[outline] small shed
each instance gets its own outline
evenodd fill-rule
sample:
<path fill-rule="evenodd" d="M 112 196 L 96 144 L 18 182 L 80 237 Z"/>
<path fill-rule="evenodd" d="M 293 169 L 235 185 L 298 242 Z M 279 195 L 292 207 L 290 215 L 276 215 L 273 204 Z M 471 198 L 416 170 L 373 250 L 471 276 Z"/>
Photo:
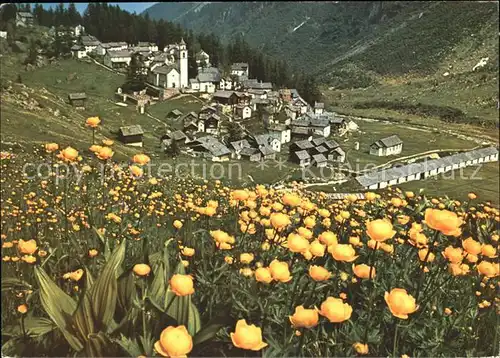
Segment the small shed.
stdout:
<path fill-rule="evenodd" d="M 72 93 L 68 95 L 69 103 L 74 107 L 79 107 L 84 108 L 85 106 L 85 102 L 87 99 L 87 98 L 86 94 L 82 92 L 83 93 Z"/>
<path fill-rule="evenodd" d="M 178 120 L 183 114 L 180 110 L 176 109 L 170 111 L 166 116 L 167 119 Z"/>
<path fill-rule="evenodd" d="M 143 137 L 144 131 L 140 125 L 132 125 L 130 126 L 120 127 L 118 135 L 118 139 L 123 143 L 127 145 L 132 146 L 143 147 Z"/>

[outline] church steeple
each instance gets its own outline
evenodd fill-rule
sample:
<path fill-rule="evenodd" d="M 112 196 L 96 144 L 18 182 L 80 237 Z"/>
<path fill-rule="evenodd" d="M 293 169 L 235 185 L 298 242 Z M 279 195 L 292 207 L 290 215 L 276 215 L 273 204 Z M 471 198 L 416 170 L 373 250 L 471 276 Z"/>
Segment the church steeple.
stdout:
<path fill-rule="evenodd" d="M 185 41 L 184 40 L 182 36 L 181 39 L 180 44 L 182 45 L 186 45 Z"/>

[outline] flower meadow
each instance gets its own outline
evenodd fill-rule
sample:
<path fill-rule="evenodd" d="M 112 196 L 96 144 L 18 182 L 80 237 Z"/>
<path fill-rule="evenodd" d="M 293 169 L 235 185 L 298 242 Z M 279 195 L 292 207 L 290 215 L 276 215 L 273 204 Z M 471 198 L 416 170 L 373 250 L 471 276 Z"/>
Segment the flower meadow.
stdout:
<path fill-rule="evenodd" d="M 107 140 L 84 153 L 56 143 L 48 143 L 30 157 L 31 163 L 44 164 L 46 175 L 25 176 L 22 169 L 27 159 L 3 152 L 1 162 L 2 315 L 2 354 L 13 356 L 159 356 L 170 357 L 193 356 L 498 356 L 499 318 L 498 210 L 470 193 L 468 201 L 460 202 L 447 198 L 429 198 L 419 193 L 405 192 L 395 189 L 365 194 L 365 199 L 330 200 L 325 193 L 304 191 L 294 182 L 281 191 L 261 185 L 244 188 L 230 188 L 222 182 L 173 177 L 160 178 L 144 173 L 150 158 L 145 154 L 136 154 L 125 169 L 113 162 L 113 141 Z M 115 171 L 115 176 L 101 181 L 98 164 Z M 75 170 L 61 170 L 68 162 L 78 169 L 78 179 Z"/>

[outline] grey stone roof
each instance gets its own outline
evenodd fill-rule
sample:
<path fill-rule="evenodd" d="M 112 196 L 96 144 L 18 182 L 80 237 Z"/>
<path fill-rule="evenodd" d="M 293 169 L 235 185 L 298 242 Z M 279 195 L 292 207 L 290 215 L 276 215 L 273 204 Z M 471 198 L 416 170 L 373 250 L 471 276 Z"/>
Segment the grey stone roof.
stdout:
<path fill-rule="evenodd" d="M 214 67 L 210 67 L 205 69 L 201 72 L 198 72 L 198 81 L 203 82 L 220 82 L 220 73 L 218 69 Z"/>
<path fill-rule="evenodd" d="M 87 98 L 86 94 L 82 92 L 83 93 L 72 93 L 68 95 L 68 97 L 70 100 L 74 100 L 85 99 Z"/>
<path fill-rule="evenodd" d="M 309 127 L 300 127 L 292 126 L 291 131 L 292 134 L 308 135 L 309 133 Z"/>
<path fill-rule="evenodd" d="M 246 71 L 248 68 L 248 63 L 233 63 L 231 66 L 231 70 L 235 70 Z"/>
<path fill-rule="evenodd" d="M 163 74 L 167 74 L 171 72 L 172 70 L 176 70 L 178 72 L 177 66 L 173 65 L 168 65 L 170 66 L 164 65 L 160 66 L 158 66 L 154 68 L 151 72 L 154 73 Z"/>
<path fill-rule="evenodd" d="M 321 145 L 316 147 L 315 146 L 315 150 L 319 153 L 323 153 L 328 152 L 328 149 L 325 147 Z"/>
<path fill-rule="evenodd" d="M 200 143 L 200 145 L 208 151 L 209 151 L 212 156 L 217 157 L 225 155 L 232 153 L 231 152 L 226 146 L 218 141 L 215 137 L 211 136 L 207 136 L 203 137 L 197 138 L 196 142 Z"/>
<path fill-rule="evenodd" d="M 400 138 L 396 135 L 393 135 L 379 140 L 373 143 L 372 146 L 375 146 L 379 148 L 386 148 L 396 146 L 403 143 Z"/>
<path fill-rule="evenodd" d="M 109 51 L 108 50 L 107 55 L 112 58 L 125 57 L 131 57 L 131 55 L 130 51 L 126 50 L 119 50 L 115 51 Z"/>
<path fill-rule="evenodd" d="M 232 91 L 216 91 L 213 95 L 214 98 L 230 98 L 236 92 Z"/>
<path fill-rule="evenodd" d="M 483 158 L 487 156 L 498 154 L 498 149 L 494 147 L 488 147 L 466 152 L 460 153 L 445 157 L 417 163 L 413 163 L 399 167 L 395 167 L 379 171 L 375 171 L 356 177 L 356 181 L 360 184 L 365 187 L 384 182 L 416 174 L 428 172 L 436 169 L 443 168 L 468 161 Z"/>
<path fill-rule="evenodd" d="M 273 136 L 269 134 L 257 134 L 259 135 L 254 135 L 254 139 L 258 146 L 266 146 L 271 144 L 276 138 Z"/>
<path fill-rule="evenodd" d="M 240 155 L 245 156 L 250 156 L 258 152 L 259 151 L 255 148 L 249 147 L 244 147 L 246 148 L 242 148 L 240 152 Z"/>
<path fill-rule="evenodd" d="M 330 124 L 328 120 L 316 119 L 311 119 L 310 121 L 310 125 L 314 127 L 319 127 L 324 128 L 329 126 Z"/>
<path fill-rule="evenodd" d="M 128 136 L 145 134 L 141 126 L 139 125 L 130 125 L 132 126 L 128 126 L 120 127 L 120 131 L 123 136 Z"/>
<path fill-rule="evenodd" d="M 271 147 L 267 146 L 262 146 L 264 147 L 259 148 L 260 151 L 264 156 L 276 153 Z"/>
<path fill-rule="evenodd" d="M 297 141 L 292 144 L 294 144 L 300 149 L 304 150 L 305 149 L 309 149 L 314 147 L 312 143 L 310 141 L 306 140 L 300 140 L 302 141 Z"/>
<path fill-rule="evenodd" d="M 325 146 L 330 149 L 338 148 L 339 146 L 339 145 L 335 140 L 331 139 L 326 141 L 322 144 Z"/>
<path fill-rule="evenodd" d="M 176 130 L 176 131 L 165 134 L 165 137 L 176 141 L 183 140 L 187 139 L 187 137 L 182 131 L 178 130 Z"/>
<path fill-rule="evenodd" d="M 268 131 L 275 131 L 282 132 L 287 130 L 288 129 L 286 125 L 277 123 L 273 123 L 268 126 Z"/>
<path fill-rule="evenodd" d="M 83 46 L 76 44 L 72 46 L 71 49 L 73 51 L 83 50 L 84 48 Z"/>
<path fill-rule="evenodd" d="M 321 154 L 316 154 L 312 155 L 312 160 L 315 162 L 319 163 L 327 161 L 327 159 L 324 155 L 320 153 Z"/>
<path fill-rule="evenodd" d="M 168 113 L 171 114 L 172 114 L 176 116 L 181 116 L 183 114 L 180 110 L 176 109 L 173 110 Z"/>
<path fill-rule="evenodd" d="M 229 143 L 231 148 L 235 150 L 239 150 L 245 148 L 249 148 L 251 147 L 249 143 L 246 139 L 242 139 L 244 140 L 234 141 Z"/>
<path fill-rule="evenodd" d="M 210 106 L 204 105 L 200 110 L 200 112 L 204 112 L 207 111 L 212 113 L 216 113 L 217 112 L 217 108 L 216 108 L 212 106 Z"/>
<path fill-rule="evenodd" d="M 300 160 L 310 159 L 310 155 L 305 150 L 301 150 L 301 151 L 294 152 L 294 155 Z"/>
<path fill-rule="evenodd" d="M 18 15 L 21 17 L 32 18 L 34 17 L 32 13 L 30 12 L 24 12 L 21 11 L 17 12 L 17 16 Z"/>
<path fill-rule="evenodd" d="M 326 143 L 326 138 L 322 137 L 317 137 L 319 138 L 313 138 L 311 141 L 312 144 L 316 146 L 318 146 L 324 143 L 325 141 Z"/>
<path fill-rule="evenodd" d="M 315 102 L 314 108 L 317 109 L 324 109 L 324 103 L 320 102 Z"/>

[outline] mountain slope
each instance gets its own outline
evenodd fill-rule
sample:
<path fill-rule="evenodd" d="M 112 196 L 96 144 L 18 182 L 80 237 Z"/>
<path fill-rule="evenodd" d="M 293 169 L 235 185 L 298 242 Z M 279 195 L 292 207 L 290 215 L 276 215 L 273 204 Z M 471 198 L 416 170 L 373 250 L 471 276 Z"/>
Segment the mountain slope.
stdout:
<path fill-rule="evenodd" d="M 213 3 L 158 3 L 145 11 L 150 17 L 167 19 L 198 32 L 214 32 L 225 41 L 242 34 L 252 45 L 262 47 L 269 55 L 285 56 L 292 65 L 309 72 L 324 73 L 337 68 L 347 62 L 354 63 L 365 71 L 373 71 L 382 75 L 393 74 L 397 75 L 410 72 L 429 73 L 436 71 L 444 57 L 460 42 L 472 34 L 483 33 L 482 37 L 478 38 L 477 44 L 497 42 L 498 15 L 497 4 L 492 2 L 376 2 L 239 2 Z"/>
<path fill-rule="evenodd" d="M 243 2 L 207 3 L 159 3 L 145 11 L 152 17 L 168 19 L 199 33 L 213 32 L 226 42 L 241 34 L 251 45 L 263 49 L 266 54 L 286 59 L 294 69 L 315 75 L 324 86 L 325 99 L 333 108 L 346 111 L 366 109 L 367 115 L 375 108 L 400 112 L 411 111 L 420 115 L 440 118 L 443 112 L 457 113 L 453 121 L 493 126 L 498 122 L 498 2 L 430 2 L 375 1 L 370 2 Z M 486 65 L 473 71 L 481 59 L 486 59 Z"/>

